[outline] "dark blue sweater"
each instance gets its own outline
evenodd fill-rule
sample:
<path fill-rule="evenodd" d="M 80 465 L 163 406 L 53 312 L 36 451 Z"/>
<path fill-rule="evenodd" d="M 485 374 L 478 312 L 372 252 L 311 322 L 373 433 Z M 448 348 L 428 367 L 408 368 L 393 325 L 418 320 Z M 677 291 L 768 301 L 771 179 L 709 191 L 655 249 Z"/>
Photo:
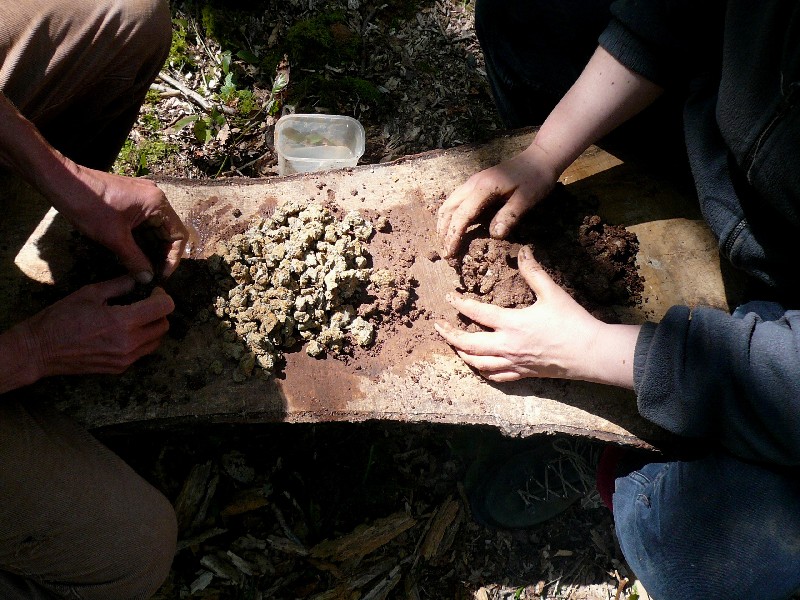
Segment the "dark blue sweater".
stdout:
<path fill-rule="evenodd" d="M 599 40 L 602 46 L 624 64 L 654 82 L 686 93 L 684 116 L 686 145 L 703 215 L 717 238 L 722 254 L 780 298 L 784 307 L 800 308 L 800 84 L 800 3 L 795 1 L 622 0 L 611 5 L 614 18 Z M 672 307 L 659 324 L 645 323 L 637 341 L 634 379 L 641 415 L 677 434 L 717 441 L 731 452 L 744 458 L 784 465 L 800 465 L 800 310 L 783 310 L 765 319 L 752 312 L 741 319 L 711 308 Z"/>

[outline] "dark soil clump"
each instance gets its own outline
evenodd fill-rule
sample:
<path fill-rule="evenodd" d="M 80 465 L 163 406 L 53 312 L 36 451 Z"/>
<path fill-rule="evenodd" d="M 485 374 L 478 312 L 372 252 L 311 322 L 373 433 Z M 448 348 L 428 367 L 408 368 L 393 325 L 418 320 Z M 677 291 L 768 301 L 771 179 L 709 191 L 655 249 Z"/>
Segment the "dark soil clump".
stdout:
<path fill-rule="evenodd" d="M 488 237 L 488 223 L 481 224 L 468 233 L 462 254 L 450 260 L 451 264 L 460 274 L 464 292 L 469 296 L 507 308 L 525 307 L 534 302 L 535 296 L 518 270 L 517 255 L 521 246 L 530 244 L 537 259 L 554 280 L 585 308 L 597 316 L 606 315 L 609 306 L 632 306 L 642 303 L 643 281 L 636 267 L 638 241 L 635 234 L 622 227 L 605 223 L 595 212 L 597 203 L 589 199 L 579 199 L 569 193 L 560 185 L 554 192 L 527 214 L 517 226 L 508 240 L 496 240 Z"/>

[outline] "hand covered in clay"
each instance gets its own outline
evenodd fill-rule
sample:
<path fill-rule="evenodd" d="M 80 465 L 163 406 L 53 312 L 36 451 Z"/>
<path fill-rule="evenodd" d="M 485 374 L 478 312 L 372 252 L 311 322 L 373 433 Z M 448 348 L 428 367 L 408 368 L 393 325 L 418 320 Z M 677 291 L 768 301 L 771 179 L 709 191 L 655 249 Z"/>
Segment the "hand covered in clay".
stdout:
<path fill-rule="evenodd" d="M 533 144 L 527 150 L 508 160 L 473 175 L 463 184 L 454 190 L 439 209 L 437 217 L 437 234 L 443 239 L 445 256 L 452 256 L 457 250 L 466 231 L 489 206 L 503 203 L 490 223 L 489 232 L 492 237 L 503 239 L 526 212 L 547 195 L 556 184 L 559 174 L 550 164 L 544 152 Z"/>
<path fill-rule="evenodd" d="M 129 305 L 110 305 L 108 301 L 134 291 L 135 281 L 129 275 L 86 286 L 43 310 L 15 328 L 22 328 L 29 358 L 35 369 L 34 380 L 51 375 L 97 374 L 119 374 L 141 357 L 155 351 L 169 327 L 167 317 L 174 309 L 174 303 L 162 288 L 156 287 L 149 297 Z"/>
<path fill-rule="evenodd" d="M 608 325 L 593 317 L 553 281 L 534 258 L 530 249 L 524 246 L 518 255 L 520 272 L 537 296 L 535 304 L 521 309 L 502 308 L 452 294 L 448 299 L 458 312 L 491 331 L 466 332 L 443 322 L 436 323 L 435 328 L 465 362 L 487 379 L 496 382 L 507 382 L 529 377 L 575 379 L 607 383 L 631 388 L 633 384 L 633 355 L 639 326 Z"/>
<path fill-rule="evenodd" d="M 184 252 L 188 237 L 187 229 L 162 192 L 152 181 L 115 175 L 83 167 L 72 163 L 69 167 L 73 174 L 66 186 L 57 190 L 58 197 L 50 199 L 54 206 L 81 232 L 115 252 L 121 262 L 140 283 L 148 283 L 156 276 L 167 277 L 174 272 Z M 140 226 L 151 227 L 163 246 L 164 265 L 162 273 L 155 273 L 155 267 L 133 238 L 133 230 Z"/>

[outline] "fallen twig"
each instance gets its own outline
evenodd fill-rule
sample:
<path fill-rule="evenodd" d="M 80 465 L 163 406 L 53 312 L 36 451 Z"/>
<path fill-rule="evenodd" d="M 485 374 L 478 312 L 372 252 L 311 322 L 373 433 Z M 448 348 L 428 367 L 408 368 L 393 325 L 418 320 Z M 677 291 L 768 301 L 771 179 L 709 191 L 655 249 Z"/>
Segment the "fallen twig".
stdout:
<path fill-rule="evenodd" d="M 159 93 L 159 97 L 163 99 L 164 98 L 174 97 L 182 95 L 180 91 L 176 89 L 172 89 L 165 86 L 158 84 L 154 83 L 150 85 L 150 89 Z"/>
<path fill-rule="evenodd" d="M 614 600 L 620 600 L 623 591 L 627 585 L 629 581 L 628 577 L 623 577 L 619 575 L 617 571 L 614 571 L 618 581 L 618 584 Z"/>
<path fill-rule="evenodd" d="M 158 74 L 160 79 L 173 87 L 183 95 L 187 99 L 196 104 L 205 111 L 210 113 L 213 109 L 213 105 L 196 92 L 188 87 L 177 79 L 162 71 Z M 230 115 L 236 114 L 236 109 L 224 105 L 220 105 L 219 110 L 225 114 Z"/>

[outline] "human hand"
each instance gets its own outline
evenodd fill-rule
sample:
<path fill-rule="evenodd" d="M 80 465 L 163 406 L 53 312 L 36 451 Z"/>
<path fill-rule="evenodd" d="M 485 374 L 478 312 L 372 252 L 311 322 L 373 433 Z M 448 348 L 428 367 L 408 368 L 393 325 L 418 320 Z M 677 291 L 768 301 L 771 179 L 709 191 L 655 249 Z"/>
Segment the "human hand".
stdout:
<path fill-rule="evenodd" d="M 608 325 L 596 319 L 554 282 L 533 257 L 530 248 L 523 247 L 518 255 L 520 272 L 537 296 L 535 304 L 521 309 L 507 309 L 483 303 L 453 294 L 448 299 L 457 311 L 492 331 L 470 333 L 456 328 L 445 322 L 436 322 L 435 328 L 465 362 L 490 381 L 506 382 L 528 377 L 576 379 L 610 384 L 633 388 L 633 354 L 639 326 Z"/>
<path fill-rule="evenodd" d="M 494 238 L 504 238 L 524 214 L 553 189 L 559 176 L 545 152 L 534 143 L 527 150 L 508 160 L 471 176 L 466 182 L 454 190 L 439 209 L 437 217 L 437 232 L 444 243 L 444 256 L 451 256 L 456 252 L 468 227 L 491 205 L 503 202 L 490 224 L 489 231 Z"/>
<path fill-rule="evenodd" d="M 50 198 L 53 204 L 78 230 L 116 253 L 120 261 L 140 283 L 149 283 L 155 275 L 167 277 L 174 272 L 184 252 L 188 237 L 187 229 L 162 192 L 152 181 L 115 175 L 87 168 L 72 163 L 67 166 L 74 176 L 66 180 L 65 185 L 50 192 L 58 196 Z M 155 268 L 141 247 L 134 241 L 133 230 L 141 226 L 150 227 L 163 245 L 164 261 L 163 272 L 155 274 Z"/>
<path fill-rule="evenodd" d="M 109 300 L 131 293 L 136 285 L 134 279 L 128 275 L 104 282 L 88 285 L 50 306 L 18 326 L 24 328 L 24 338 L 31 361 L 35 368 L 34 381 L 40 378 L 55 375 L 100 374 L 117 374 L 122 372 L 138 359 L 156 350 L 169 325 L 166 317 L 174 310 L 174 303 L 162 288 L 156 287 L 148 298 L 129 305 L 110 305 Z"/>

